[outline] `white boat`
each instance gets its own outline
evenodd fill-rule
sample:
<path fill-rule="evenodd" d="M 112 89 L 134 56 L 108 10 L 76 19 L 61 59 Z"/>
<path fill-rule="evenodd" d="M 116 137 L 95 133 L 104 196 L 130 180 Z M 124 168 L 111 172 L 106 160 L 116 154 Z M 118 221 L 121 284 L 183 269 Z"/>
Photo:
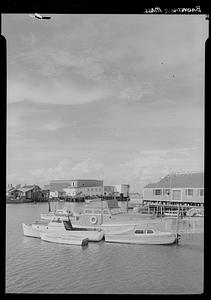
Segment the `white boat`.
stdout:
<path fill-rule="evenodd" d="M 186 214 L 186 216 L 191 217 L 203 217 L 204 215 L 204 209 L 202 208 L 192 208 L 188 210 Z"/>
<path fill-rule="evenodd" d="M 103 239 L 104 235 L 104 234 L 103 230 L 95 228 L 79 228 L 72 226 L 70 219 L 68 220 L 64 220 L 59 217 L 60 218 L 56 217 L 55 218 L 46 223 L 42 222 L 39 221 L 29 225 L 23 224 L 23 231 L 24 235 L 36 237 L 40 237 L 40 233 L 44 233 L 48 234 L 59 235 L 65 237 L 73 237 L 88 238 L 89 241 L 99 241 Z"/>
<path fill-rule="evenodd" d="M 55 243 L 66 244 L 75 245 L 86 246 L 88 243 L 88 239 L 86 238 L 79 237 L 75 236 L 71 236 L 67 237 L 68 236 L 63 236 L 52 234 L 40 233 L 40 236 L 43 241 L 51 242 Z"/>
<path fill-rule="evenodd" d="M 78 228 L 97 228 L 102 229 L 106 233 L 117 233 L 123 230 L 131 230 L 135 225 L 142 224 L 154 224 L 154 228 L 156 225 L 160 231 L 164 231 L 168 229 L 169 224 L 171 224 L 172 220 L 167 220 L 155 219 L 153 215 L 148 215 L 137 213 L 138 214 L 123 212 L 119 206 L 118 208 L 118 202 L 114 199 L 110 200 L 104 201 L 98 201 L 92 202 L 86 205 L 84 210 L 82 214 L 76 215 L 71 219 L 72 224 Z"/>
<path fill-rule="evenodd" d="M 55 217 L 60 217 L 65 220 L 69 217 L 72 217 L 73 216 L 73 212 L 66 208 L 62 208 L 64 209 L 58 209 L 54 212 L 51 211 L 47 213 L 41 213 L 40 216 L 41 219 L 50 220 L 51 220 Z"/>
<path fill-rule="evenodd" d="M 176 242 L 176 235 L 175 233 L 167 232 L 161 232 L 153 229 L 139 228 L 135 226 L 133 229 L 129 230 L 121 230 L 123 231 L 116 234 L 105 234 L 105 240 L 106 242 L 134 244 L 144 244 L 155 245 L 172 244 Z"/>

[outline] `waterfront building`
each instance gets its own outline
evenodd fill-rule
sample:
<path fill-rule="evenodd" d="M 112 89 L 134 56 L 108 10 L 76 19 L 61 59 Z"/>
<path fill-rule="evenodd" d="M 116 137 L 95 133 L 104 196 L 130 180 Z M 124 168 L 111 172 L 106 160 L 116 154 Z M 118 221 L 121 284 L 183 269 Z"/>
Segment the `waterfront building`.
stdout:
<path fill-rule="evenodd" d="M 75 198 L 94 197 L 99 197 L 103 196 L 103 181 L 101 180 L 85 179 L 73 179 L 71 180 L 54 180 L 50 181 L 50 196 L 53 197 L 70 197 Z"/>
<path fill-rule="evenodd" d="M 186 206 L 204 206 L 204 172 L 193 172 L 191 173 L 173 173 L 166 176 L 159 181 L 155 183 L 150 183 L 145 186 L 143 190 L 143 204 L 157 204 L 176 205 L 180 204 Z"/>
<path fill-rule="evenodd" d="M 23 197 L 27 199 L 31 199 L 36 198 L 37 194 L 37 192 L 40 192 L 41 190 L 41 188 L 37 185 L 24 185 L 24 186 L 17 189 L 19 195 L 17 196 L 22 197 Z"/>
<path fill-rule="evenodd" d="M 116 184 L 118 185 L 110 186 L 104 186 L 104 196 L 107 197 L 113 198 L 114 196 L 117 200 L 121 201 L 128 200 L 129 198 L 129 191 L 130 187 L 129 184 Z"/>
<path fill-rule="evenodd" d="M 119 185 L 114 185 L 114 194 L 118 197 L 123 200 L 125 197 L 125 199 L 129 197 L 129 193 L 130 185 L 128 184 L 117 184 Z"/>
<path fill-rule="evenodd" d="M 109 197 L 114 197 L 114 186 L 104 186 L 104 196 Z"/>
<path fill-rule="evenodd" d="M 48 191 L 44 190 L 43 190 L 37 185 L 25 185 L 21 187 L 21 185 L 19 185 L 15 187 L 10 187 L 10 188 L 7 192 L 7 203 L 29 202 L 32 201 L 47 201 L 49 195 Z"/>

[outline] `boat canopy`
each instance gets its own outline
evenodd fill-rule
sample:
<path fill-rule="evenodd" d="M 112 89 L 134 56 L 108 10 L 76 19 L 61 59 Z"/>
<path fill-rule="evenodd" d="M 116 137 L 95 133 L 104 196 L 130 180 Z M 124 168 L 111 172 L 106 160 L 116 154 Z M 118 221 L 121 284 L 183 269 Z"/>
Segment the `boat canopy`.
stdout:
<path fill-rule="evenodd" d="M 122 213 L 122 211 L 120 207 L 118 206 L 118 202 L 116 199 L 113 199 L 109 200 L 104 200 L 94 201 L 89 203 L 85 205 L 84 213 L 87 214 L 117 214 Z"/>

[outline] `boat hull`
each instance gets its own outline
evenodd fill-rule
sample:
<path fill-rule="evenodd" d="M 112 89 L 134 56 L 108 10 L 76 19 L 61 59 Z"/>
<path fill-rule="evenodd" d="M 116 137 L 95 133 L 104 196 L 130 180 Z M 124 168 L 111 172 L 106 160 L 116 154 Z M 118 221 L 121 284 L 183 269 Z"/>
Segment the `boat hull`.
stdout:
<path fill-rule="evenodd" d="M 75 245 L 84 246 L 88 245 L 88 239 L 74 236 L 65 237 L 53 235 L 43 234 L 45 233 L 40 233 L 40 236 L 43 241 L 45 241 L 55 243 L 64 244 Z"/>
<path fill-rule="evenodd" d="M 124 219 L 122 218 L 113 218 L 112 220 L 103 222 L 102 224 L 84 224 L 81 222 L 76 222 L 72 221 L 73 226 L 75 226 L 79 228 L 96 228 L 101 229 L 103 230 L 105 234 L 116 234 L 126 230 L 126 231 L 131 230 L 136 226 L 158 226 L 159 231 L 168 231 L 168 227 L 172 227 L 170 225 L 172 221 L 167 219 L 166 221 L 159 219 L 161 220 L 151 219 L 141 219 L 140 217 L 135 219 L 134 218 L 130 219 L 130 215 L 127 216 L 129 217 Z"/>
<path fill-rule="evenodd" d="M 171 233 L 154 234 L 150 235 L 148 234 L 140 236 L 137 236 L 133 234 L 125 233 L 121 233 L 123 234 L 105 234 L 105 242 L 120 243 L 134 244 L 157 245 L 172 244 L 176 242 L 176 235 Z"/>
<path fill-rule="evenodd" d="M 89 229 L 81 228 L 73 228 L 73 230 L 65 230 L 65 229 L 62 225 L 53 227 L 49 226 L 49 224 L 45 225 L 36 223 L 38 224 L 35 224 L 29 225 L 23 224 L 23 231 L 24 235 L 39 238 L 41 233 L 46 234 L 58 236 L 60 236 L 64 238 L 67 237 L 67 238 L 72 237 L 78 238 L 87 239 L 92 242 L 97 242 L 103 239 L 104 237 L 104 231 L 102 230 L 98 230 L 93 228 L 88 230 Z"/>
<path fill-rule="evenodd" d="M 97 242 L 103 239 L 104 237 L 104 233 L 102 229 L 101 231 L 95 230 L 91 230 L 80 229 L 76 230 L 66 231 L 59 234 L 62 238 L 76 237 L 87 239 L 92 242 Z M 55 234 L 52 231 L 51 235 Z M 57 234 L 58 236 L 58 233 Z"/>

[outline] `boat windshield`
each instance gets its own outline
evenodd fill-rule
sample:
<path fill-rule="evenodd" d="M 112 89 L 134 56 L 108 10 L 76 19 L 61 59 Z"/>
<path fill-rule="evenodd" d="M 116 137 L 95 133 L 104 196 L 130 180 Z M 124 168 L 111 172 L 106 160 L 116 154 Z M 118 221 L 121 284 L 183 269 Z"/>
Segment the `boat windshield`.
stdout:
<path fill-rule="evenodd" d="M 73 228 L 71 223 L 68 219 L 68 221 L 63 221 L 64 225 L 66 230 L 72 230 Z"/>

